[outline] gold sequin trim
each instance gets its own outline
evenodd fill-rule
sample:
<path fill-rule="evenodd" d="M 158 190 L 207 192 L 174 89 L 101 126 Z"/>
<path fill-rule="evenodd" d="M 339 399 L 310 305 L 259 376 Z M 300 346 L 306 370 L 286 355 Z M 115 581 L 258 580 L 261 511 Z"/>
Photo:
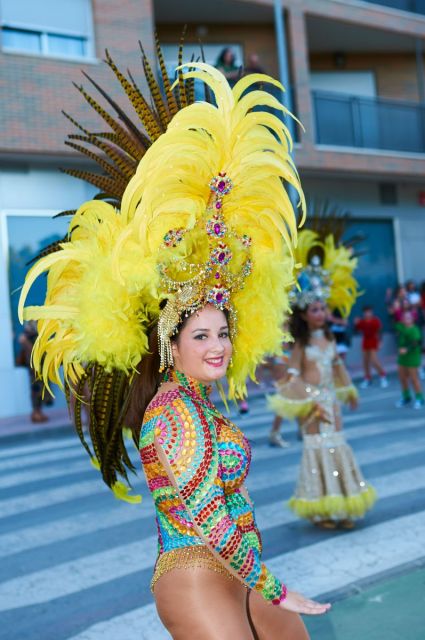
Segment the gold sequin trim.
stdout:
<path fill-rule="evenodd" d="M 153 594 L 155 585 L 162 575 L 175 568 L 185 569 L 190 568 L 205 568 L 221 574 L 233 580 L 234 576 L 225 568 L 206 546 L 194 546 L 175 549 L 164 553 L 159 556 L 156 564 L 150 587 Z"/>

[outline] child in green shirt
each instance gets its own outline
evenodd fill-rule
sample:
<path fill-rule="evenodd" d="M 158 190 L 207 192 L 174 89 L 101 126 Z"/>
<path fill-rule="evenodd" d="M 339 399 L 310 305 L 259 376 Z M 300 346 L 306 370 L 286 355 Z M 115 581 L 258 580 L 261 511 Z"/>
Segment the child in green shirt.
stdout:
<path fill-rule="evenodd" d="M 402 396 L 395 406 L 402 407 L 410 405 L 412 398 L 410 390 L 410 382 L 415 393 L 414 409 L 421 409 L 424 405 L 424 398 L 422 392 L 419 376 L 419 369 L 421 362 L 421 346 L 422 338 L 420 329 L 414 323 L 414 319 L 411 311 L 407 310 L 402 315 L 401 322 L 396 324 L 397 339 L 398 347 L 398 368 L 399 378 L 402 389 Z"/>

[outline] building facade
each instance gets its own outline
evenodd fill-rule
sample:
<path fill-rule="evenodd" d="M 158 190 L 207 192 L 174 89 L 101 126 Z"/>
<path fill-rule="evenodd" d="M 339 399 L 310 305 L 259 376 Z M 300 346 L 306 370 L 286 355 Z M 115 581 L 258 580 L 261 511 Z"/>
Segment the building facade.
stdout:
<path fill-rule="evenodd" d="M 17 297 L 28 262 L 44 244 L 64 234 L 65 219 L 50 220 L 52 215 L 64 209 L 71 209 L 95 193 L 84 183 L 58 172 L 58 167 L 86 166 L 62 141 L 73 128 L 61 113 L 62 109 L 85 126 L 93 123 L 91 111 L 71 82 L 93 89 L 81 70 L 106 87 L 113 76 L 101 60 L 106 46 L 121 68 L 140 73 L 139 39 L 149 55 L 153 48 L 154 29 L 158 33 L 171 74 L 183 25 L 187 24 L 185 55 L 198 57 L 200 39 L 208 62 L 214 63 L 224 47 L 231 47 L 238 65 L 259 65 L 269 74 L 279 76 L 285 66 L 290 85 L 288 93 L 292 107 L 305 128 L 296 132 L 295 158 L 311 209 L 330 205 L 351 214 L 348 233 L 361 232 L 364 237 L 359 275 L 365 293 L 359 304 L 372 302 L 385 319 L 385 290 L 407 279 L 425 280 L 422 255 L 425 244 L 425 86 L 423 44 L 425 35 L 425 1 L 393 0 L 374 2 L 331 0 L 220 0 L 202 3 L 193 0 L 57 0 L 0 0 L 0 416 L 27 412 L 29 405 L 26 371 L 14 366 L 19 328 L 16 317 Z M 280 54 L 276 35 L 282 22 L 285 49 Z M 386 335 L 387 349 L 391 349 L 391 332 Z M 43 281 L 35 295 L 42 295 Z M 110 82 L 113 92 L 117 82 Z"/>

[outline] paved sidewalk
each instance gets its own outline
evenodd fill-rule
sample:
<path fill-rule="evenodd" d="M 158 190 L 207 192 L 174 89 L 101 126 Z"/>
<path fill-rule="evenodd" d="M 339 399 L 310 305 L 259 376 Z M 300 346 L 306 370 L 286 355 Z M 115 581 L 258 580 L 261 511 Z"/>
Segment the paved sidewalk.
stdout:
<path fill-rule="evenodd" d="M 158 545 L 152 502 L 140 469 L 137 451 L 131 449 L 132 461 L 140 472 L 133 480 L 134 492 L 143 496 L 141 507 L 116 501 L 101 481 L 70 427 L 39 431 L 44 425 L 29 425 L 30 433 L 0 438 L 0 629 L 7 630 L 7 640 L 135 640 L 171 640 L 158 618 L 149 588 Z M 284 435 L 290 444 L 285 450 L 268 446 L 268 436 L 272 417 L 259 390 L 250 400 L 250 414 L 240 416 L 232 406 L 232 417 L 251 441 L 253 460 L 247 485 L 256 506 L 256 515 L 264 546 L 264 560 L 274 575 L 284 578 L 287 584 L 310 597 L 333 602 L 333 610 L 321 619 L 307 619 L 312 640 L 424 640 L 420 614 L 425 611 L 423 590 L 425 562 L 423 536 L 425 529 L 425 413 L 408 408 L 396 411 L 393 406 L 399 395 L 399 385 L 393 375 L 387 390 L 376 385 L 362 391 L 358 412 L 345 412 L 345 434 L 367 479 L 375 486 L 379 496 L 376 506 L 352 531 L 329 531 L 313 528 L 286 508 L 296 480 L 301 451 L 294 424 L 284 424 Z"/>
<path fill-rule="evenodd" d="M 325 616 L 318 618 L 305 618 L 307 626 L 313 640 L 423 640 L 425 636 L 425 568 L 416 566 L 405 573 L 396 577 L 385 579 L 371 587 L 362 590 L 357 594 L 343 599 L 334 603 L 331 612 Z"/>

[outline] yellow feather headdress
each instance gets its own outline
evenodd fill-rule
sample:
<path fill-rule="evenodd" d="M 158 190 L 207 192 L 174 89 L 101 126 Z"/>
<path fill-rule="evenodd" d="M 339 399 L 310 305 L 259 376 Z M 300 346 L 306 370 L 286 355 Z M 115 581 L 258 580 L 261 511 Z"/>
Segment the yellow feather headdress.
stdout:
<path fill-rule="evenodd" d="M 328 234 L 322 239 L 317 231 L 305 229 L 298 234 L 298 245 L 295 252 L 295 260 L 300 271 L 298 277 L 298 286 L 291 291 L 290 296 L 293 305 L 303 309 L 313 302 L 320 300 L 324 301 L 332 309 L 338 309 L 344 318 L 348 316 L 359 294 L 357 282 L 353 274 L 357 266 L 357 258 L 353 256 L 352 249 L 341 243 L 336 244 L 333 234 Z"/>
<path fill-rule="evenodd" d="M 34 348 L 33 363 L 47 385 L 52 381 L 61 385 L 61 368 L 66 382 L 78 393 L 87 380 L 93 393 L 99 378 L 112 389 L 106 411 L 122 396 L 148 348 L 148 335 L 156 323 L 163 334 L 164 366 L 171 361 L 165 345 L 181 314 L 208 303 L 230 310 L 234 329 L 234 357 L 228 376 L 231 398 L 244 395 L 247 376 L 255 377 L 255 369 L 265 355 L 280 351 L 284 318 L 289 308 L 288 290 L 293 284 L 294 250 L 297 234 L 296 214 L 284 186 L 289 183 L 298 191 L 303 218 L 306 204 L 291 154 L 292 141 L 283 121 L 269 109 L 289 115 L 279 101 L 266 91 L 253 88 L 267 82 L 283 89 L 278 81 L 259 73 L 242 78 L 232 90 L 223 74 L 205 63 L 190 63 L 179 68 L 179 84 L 201 80 L 213 91 L 215 103 L 194 102 L 173 114 L 165 131 L 155 139 L 144 154 L 123 193 L 119 211 L 114 205 L 96 200 L 83 204 L 71 219 L 68 235 L 57 251 L 42 258 L 29 270 L 19 304 L 20 319 L 38 319 L 39 335 Z M 94 462 L 100 465 L 105 482 L 123 494 L 115 474 L 125 475 L 125 466 L 130 467 L 125 448 L 120 445 L 117 457 L 93 425 Z M 44 306 L 24 308 L 26 296 L 36 277 L 47 271 L 47 294 Z M 161 313 L 163 301 L 169 301 Z M 114 409 L 117 422 L 120 414 Z"/>

